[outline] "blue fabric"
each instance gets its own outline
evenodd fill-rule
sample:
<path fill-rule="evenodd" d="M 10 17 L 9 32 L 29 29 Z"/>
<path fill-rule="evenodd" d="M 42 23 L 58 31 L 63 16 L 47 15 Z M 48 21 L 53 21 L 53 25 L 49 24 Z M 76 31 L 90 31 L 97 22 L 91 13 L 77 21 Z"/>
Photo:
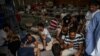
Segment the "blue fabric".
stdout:
<path fill-rule="evenodd" d="M 88 55 L 92 55 L 91 54 L 96 47 L 96 45 L 100 36 L 100 12 L 98 12 L 98 14 L 97 12 L 91 20 L 89 26 L 87 30 L 86 39 L 86 52 Z"/>
<path fill-rule="evenodd" d="M 25 31 L 20 31 L 20 33 L 19 34 L 21 39 L 23 39 L 27 34 L 27 32 Z"/>
<path fill-rule="evenodd" d="M 20 48 L 18 52 L 18 56 L 34 56 L 34 48 L 28 47 L 26 48 Z"/>
<path fill-rule="evenodd" d="M 90 56 L 92 55 L 88 55 L 85 51 L 84 56 Z"/>
<path fill-rule="evenodd" d="M 27 37 L 25 36 L 22 40 L 21 38 L 21 42 L 24 43 L 25 43 L 26 40 L 27 42 Z M 34 37 L 32 37 L 32 42 L 35 42 L 36 41 Z"/>

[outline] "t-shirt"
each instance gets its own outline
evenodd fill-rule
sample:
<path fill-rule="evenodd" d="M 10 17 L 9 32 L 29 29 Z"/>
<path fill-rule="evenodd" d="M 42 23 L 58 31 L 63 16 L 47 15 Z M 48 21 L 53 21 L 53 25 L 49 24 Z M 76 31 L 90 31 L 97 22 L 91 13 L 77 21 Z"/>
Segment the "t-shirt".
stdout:
<path fill-rule="evenodd" d="M 52 21 L 51 19 L 50 25 L 50 29 L 54 29 L 54 31 L 57 27 L 57 23 L 58 24 L 57 20 L 53 19 Z"/>
<path fill-rule="evenodd" d="M 64 18 L 67 14 L 68 13 L 61 13 L 61 18 Z"/>
<path fill-rule="evenodd" d="M 63 23 L 68 25 L 71 21 L 70 17 L 71 19 L 70 15 L 66 15 L 63 19 Z"/>
<path fill-rule="evenodd" d="M 79 24 L 77 23 L 79 22 L 75 21 L 73 22 L 68 26 L 71 28 L 77 29 Z"/>
<path fill-rule="evenodd" d="M 47 37 L 51 39 L 51 36 L 49 32 L 45 27 L 44 29 L 41 33 L 41 34 L 45 34 Z"/>
<path fill-rule="evenodd" d="M 32 41 L 30 43 L 27 39 L 27 37 L 26 37 L 22 39 L 22 44 L 28 47 L 34 47 L 36 45 L 32 44 L 37 40 L 33 37 L 32 36 Z"/>
<path fill-rule="evenodd" d="M 68 35 L 64 37 L 63 38 L 65 44 L 71 44 L 69 43 L 73 42 L 74 46 L 73 48 L 78 49 L 80 43 L 81 45 L 84 41 L 84 37 L 82 35 L 78 34 L 77 33 L 75 39 L 70 39 Z"/>

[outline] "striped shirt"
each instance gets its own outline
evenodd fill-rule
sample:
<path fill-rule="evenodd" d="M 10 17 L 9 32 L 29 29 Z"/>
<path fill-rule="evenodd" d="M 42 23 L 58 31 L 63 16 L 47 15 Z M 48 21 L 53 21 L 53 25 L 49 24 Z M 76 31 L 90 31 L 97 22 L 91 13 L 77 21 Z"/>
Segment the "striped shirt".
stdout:
<path fill-rule="evenodd" d="M 84 37 L 82 35 L 78 34 L 77 33 L 75 39 L 70 39 L 68 35 L 64 37 L 63 38 L 65 44 L 70 44 L 72 41 L 74 45 L 73 48 L 78 49 L 80 43 L 81 44 L 82 44 L 84 40 Z"/>
<path fill-rule="evenodd" d="M 53 19 L 52 21 L 51 19 L 50 25 L 50 29 L 56 29 L 57 28 L 57 24 L 58 24 L 57 20 Z"/>

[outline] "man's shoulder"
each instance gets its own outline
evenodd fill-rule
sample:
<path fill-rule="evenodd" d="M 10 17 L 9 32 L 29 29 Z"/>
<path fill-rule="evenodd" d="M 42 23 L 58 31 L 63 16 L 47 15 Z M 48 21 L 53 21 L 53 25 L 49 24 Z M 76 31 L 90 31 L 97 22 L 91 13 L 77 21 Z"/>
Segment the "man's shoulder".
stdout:
<path fill-rule="evenodd" d="M 86 39 L 84 37 L 84 35 L 80 34 L 76 34 L 76 39 L 84 41 L 82 40 Z"/>
<path fill-rule="evenodd" d="M 94 16 L 94 18 L 97 18 L 94 20 L 100 21 L 100 12 L 97 12 Z"/>
<path fill-rule="evenodd" d="M 46 28 L 44 28 L 44 32 L 48 32 L 48 29 Z"/>
<path fill-rule="evenodd" d="M 99 16 L 100 18 L 100 11 L 98 12 L 93 16 Z"/>
<path fill-rule="evenodd" d="M 77 37 L 83 36 L 80 34 L 76 34 L 76 38 Z"/>

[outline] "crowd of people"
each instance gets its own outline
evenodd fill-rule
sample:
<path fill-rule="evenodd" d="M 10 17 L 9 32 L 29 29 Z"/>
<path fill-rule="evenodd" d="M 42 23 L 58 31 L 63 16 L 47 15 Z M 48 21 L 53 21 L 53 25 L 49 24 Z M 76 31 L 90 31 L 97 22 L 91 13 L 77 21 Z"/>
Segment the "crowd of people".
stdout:
<path fill-rule="evenodd" d="M 98 32 L 95 32 L 96 35 L 96 33 L 99 35 L 99 29 L 100 27 L 98 25 L 100 20 L 98 19 L 97 19 L 100 15 L 100 11 L 98 5 L 99 4 L 93 3 L 89 5 L 89 10 L 86 15 L 83 12 L 82 14 L 82 10 L 78 11 L 79 12 L 74 11 L 73 13 L 71 10 L 69 14 L 69 11 L 66 11 L 66 8 L 62 7 L 57 8 L 55 7 L 51 10 L 49 9 L 53 7 L 50 7 L 46 8 L 45 6 L 41 7 L 41 6 L 35 8 L 34 6 L 30 9 L 30 6 L 27 8 L 26 13 L 29 14 L 40 17 L 40 20 L 37 22 L 35 23 L 37 24 L 36 27 L 35 25 L 36 29 L 34 29 L 34 24 L 29 27 L 29 31 L 20 27 L 21 29 L 20 33 L 16 33 L 16 32 L 12 30 L 11 26 L 9 24 L 5 24 L 3 28 L 0 29 L 0 56 L 33 56 L 81 56 L 88 55 L 86 56 L 92 55 L 90 56 L 94 55 L 98 56 L 100 54 L 99 52 L 100 50 L 95 54 L 97 49 L 100 49 L 99 48 L 99 43 L 96 49 L 94 45 L 93 47 L 93 39 L 95 39 L 96 38 L 91 38 L 95 30 L 98 31 Z M 20 26 L 20 22 L 21 18 L 17 13 L 17 17 L 19 26 Z M 49 17 L 53 19 L 48 19 Z M 7 49 L 5 52 L 4 49 Z M 7 53 L 10 52 L 11 54 Z M 22 12 L 18 13 L 21 14 L 21 13 Z M 29 11 L 31 10 L 32 10 L 33 11 Z M 89 48 L 93 48 L 92 49 L 91 49 Z M 94 43 L 96 43 L 95 41 Z"/>

